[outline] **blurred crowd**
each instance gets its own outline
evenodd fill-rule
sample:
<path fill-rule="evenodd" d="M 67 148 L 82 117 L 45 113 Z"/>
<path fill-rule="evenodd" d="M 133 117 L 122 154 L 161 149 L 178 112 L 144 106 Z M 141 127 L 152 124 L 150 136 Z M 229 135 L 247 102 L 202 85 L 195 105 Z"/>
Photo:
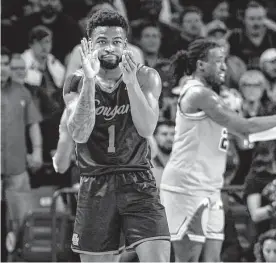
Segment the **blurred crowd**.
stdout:
<path fill-rule="evenodd" d="M 81 38 L 86 36 L 86 18 L 98 10 L 104 8 L 117 10 L 130 22 L 129 47 L 138 63 L 142 63 L 155 69 L 159 72 L 163 84 L 160 102 L 160 119 L 154 135 L 151 139 L 154 167 L 153 171 L 159 186 L 163 170 L 169 158 L 173 142 L 177 101 L 183 83 L 187 77 L 183 73 L 183 65 L 172 64 L 175 54 L 186 49 L 190 42 L 198 38 L 209 38 L 218 43 L 228 51 L 226 83 L 218 91 L 225 102 L 231 109 L 246 117 L 276 114 L 276 1 L 272 0 L 252 1 L 192 0 L 2 0 L 1 34 L 1 180 L 5 190 L 25 191 L 45 185 L 54 185 L 59 188 L 78 184 L 78 171 L 72 154 L 72 165 L 62 174 L 56 174 L 52 165 L 52 160 L 58 145 L 60 119 L 64 110 L 62 91 L 64 81 L 67 75 L 82 67 L 78 48 Z M 245 185 L 240 199 L 248 210 L 253 228 L 248 253 L 243 254 L 236 235 L 235 220 L 231 214 L 231 206 L 229 200 L 225 202 L 226 224 L 225 232 L 226 236 L 223 261 L 258 260 L 263 262 L 271 260 L 271 246 L 274 252 L 274 261 L 276 261 L 276 235 L 275 231 L 276 199 L 276 166 L 276 141 L 263 142 L 254 144 L 230 134 L 227 167 L 225 174 L 225 185 Z M 266 206 L 273 206 L 273 213 L 267 213 Z M 271 240 L 270 249 L 266 248 L 267 240 Z"/>

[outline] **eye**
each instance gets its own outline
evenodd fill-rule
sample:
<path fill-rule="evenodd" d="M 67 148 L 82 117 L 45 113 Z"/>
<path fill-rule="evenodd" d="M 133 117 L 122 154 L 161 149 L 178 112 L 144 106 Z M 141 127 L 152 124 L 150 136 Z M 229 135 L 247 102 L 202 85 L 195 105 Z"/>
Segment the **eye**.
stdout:
<path fill-rule="evenodd" d="M 121 43 L 121 41 L 114 41 L 114 44 L 117 45 Z"/>
<path fill-rule="evenodd" d="M 105 44 L 107 42 L 104 40 L 99 40 L 98 43 L 101 44 Z"/>

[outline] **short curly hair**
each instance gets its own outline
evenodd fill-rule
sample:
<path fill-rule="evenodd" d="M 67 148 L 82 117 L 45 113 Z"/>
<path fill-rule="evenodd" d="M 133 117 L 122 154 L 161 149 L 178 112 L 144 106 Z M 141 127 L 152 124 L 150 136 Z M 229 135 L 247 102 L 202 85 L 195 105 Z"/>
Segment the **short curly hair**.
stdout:
<path fill-rule="evenodd" d="M 256 262 L 266 262 L 266 261 L 263 254 L 263 245 L 266 240 L 272 240 L 276 241 L 276 229 L 272 229 L 264 233 L 259 236 L 258 241 L 255 245 L 254 248 L 254 253 L 256 260 Z"/>
<path fill-rule="evenodd" d="M 88 19 L 87 23 L 87 27 L 86 29 L 88 37 L 92 37 L 91 36 L 95 28 L 102 26 L 113 27 L 120 27 L 124 29 L 126 33 L 127 36 L 128 32 L 128 24 L 125 18 L 117 12 L 112 10 L 106 9 L 102 9 L 104 10 L 100 10 L 95 13 Z"/>

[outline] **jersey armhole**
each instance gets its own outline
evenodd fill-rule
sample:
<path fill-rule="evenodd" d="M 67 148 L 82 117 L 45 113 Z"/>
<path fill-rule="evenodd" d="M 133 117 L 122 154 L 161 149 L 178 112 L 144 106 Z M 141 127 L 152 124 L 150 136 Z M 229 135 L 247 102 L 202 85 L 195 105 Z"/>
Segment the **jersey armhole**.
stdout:
<path fill-rule="evenodd" d="M 181 107 L 181 103 L 180 103 L 183 98 L 187 92 L 190 88 L 194 87 L 196 86 L 188 86 L 180 96 L 178 100 L 177 106 L 178 106 L 180 114 L 186 118 L 190 119 L 195 120 L 203 119 L 207 117 L 204 111 L 201 111 L 193 113 L 186 113 L 182 111 Z"/>

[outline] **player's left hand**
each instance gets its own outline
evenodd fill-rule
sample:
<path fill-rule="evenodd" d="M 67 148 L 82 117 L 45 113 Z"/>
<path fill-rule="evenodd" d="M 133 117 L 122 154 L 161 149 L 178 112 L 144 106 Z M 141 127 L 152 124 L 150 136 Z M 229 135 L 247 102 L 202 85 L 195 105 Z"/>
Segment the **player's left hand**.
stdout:
<path fill-rule="evenodd" d="M 134 59 L 132 52 L 128 51 L 124 51 L 123 55 L 122 56 L 122 61 L 119 65 L 120 68 L 123 74 L 123 79 L 124 83 L 128 85 L 129 84 L 135 83 L 136 80 L 137 82 L 137 75 L 136 77 L 137 69 L 137 65 Z"/>

